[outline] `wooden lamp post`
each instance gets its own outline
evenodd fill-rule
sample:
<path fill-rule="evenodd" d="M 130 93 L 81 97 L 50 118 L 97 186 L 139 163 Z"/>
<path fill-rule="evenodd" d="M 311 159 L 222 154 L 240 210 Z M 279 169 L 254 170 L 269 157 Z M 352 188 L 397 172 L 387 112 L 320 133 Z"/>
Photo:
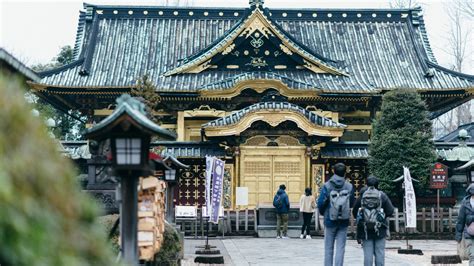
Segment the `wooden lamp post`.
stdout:
<path fill-rule="evenodd" d="M 160 127 L 146 117 L 145 107 L 144 104 L 126 94 L 117 99 L 117 107 L 112 114 L 93 127 L 86 130 L 85 137 L 99 141 L 110 140 L 112 164 L 116 173 L 120 178 L 120 192 L 122 201 L 120 211 L 120 219 L 121 249 L 122 257 L 126 263 L 133 265 L 138 265 L 137 230 L 138 211 L 137 194 L 137 183 L 139 177 L 145 171 L 149 170 L 149 150 L 151 137 L 155 135 L 167 140 L 175 140 L 175 134 Z"/>

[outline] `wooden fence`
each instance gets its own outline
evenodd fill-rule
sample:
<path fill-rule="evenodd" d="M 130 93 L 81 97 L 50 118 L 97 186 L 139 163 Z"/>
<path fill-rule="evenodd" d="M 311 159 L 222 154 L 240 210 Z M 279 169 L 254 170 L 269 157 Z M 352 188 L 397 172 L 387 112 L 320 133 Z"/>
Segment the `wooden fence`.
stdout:
<path fill-rule="evenodd" d="M 253 209 L 245 209 L 241 210 L 226 210 L 224 216 L 220 220 L 218 226 L 210 224 L 210 231 L 214 234 L 222 233 L 236 235 L 254 235 L 257 231 L 257 210 Z M 457 218 L 457 210 L 450 208 L 441 208 L 438 215 L 436 208 L 422 208 L 417 213 L 417 232 L 424 233 L 450 233 L 454 232 Z M 405 220 L 404 213 L 395 208 L 394 214 L 389 218 L 390 228 L 391 232 L 398 233 L 405 232 Z M 197 225 L 193 224 L 186 224 L 182 225 L 182 229 L 189 235 L 204 236 L 206 228 L 206 222 L 199 218 L 196 219 Z M 323 218 L 316 209 L 314 219 L 314 229 L 317 234 L 323 234 L 324 231 Z M 356 228 L 355 221 L 351 215 L 349 233 L 355 233 Z M 198 231 L 195 233 L 196 227 Z"/>

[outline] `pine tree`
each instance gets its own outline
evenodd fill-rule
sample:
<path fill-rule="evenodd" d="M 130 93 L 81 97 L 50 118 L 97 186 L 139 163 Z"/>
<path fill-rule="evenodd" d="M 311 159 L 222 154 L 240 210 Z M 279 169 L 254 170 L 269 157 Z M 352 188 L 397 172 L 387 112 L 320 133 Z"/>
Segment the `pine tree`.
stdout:
<path fill-rule="evenodd" d="M 161 101 L 161 97 L 157 94 L 155 85 L 154 85 L 147 74 L 138 79 L 136 83 L 136 87 L 132 90 L 131 95 L 141 101 L 145 104 L 147 113 L 150 119 L 151 120 L 159 125 L 159 119 L 153 115 L 154 111 L 158 105 Z"/>
<path fill-rule="evenodd" d="M 402 175 L 404 166 L 409 167 L 412 177 L 421 181 L 418 183 L 414 182 L 415 189 L 418 195 L 425 195 L 429 190 L 428 186 L 429 176 L 429 169 L 431 165 L 436 159 L 432 138 L 431 121 L 429 120 L 426 105 L 416 91 L 405 89 L 399 89 L 386 93 L 383 97 L 381 112 L 377 118 L 373 123 L 373 132 L 369 146 L 369 158 L 368 163 L 371 172 L 380 179 L 380 189 L 386 191 L 389 195 L 394 196 L 400 192 L 400 184 L 394 184 L 392 180 Z"/>
<path fill-rule="evenodd" d="M 0 73 L 0 130 L 0 265 L 114 265 L 113 255 L 107 244 L 104 232 L 95 221 L 98 211 L 96 204 L 79 189 L 71 163 L 59 153 L 59 144 L 49 137 L 43 121 L 31 114 L 32 106 L 26 106 L 21 83 L 12 79 L 11 75 L 6 76 Z"/>

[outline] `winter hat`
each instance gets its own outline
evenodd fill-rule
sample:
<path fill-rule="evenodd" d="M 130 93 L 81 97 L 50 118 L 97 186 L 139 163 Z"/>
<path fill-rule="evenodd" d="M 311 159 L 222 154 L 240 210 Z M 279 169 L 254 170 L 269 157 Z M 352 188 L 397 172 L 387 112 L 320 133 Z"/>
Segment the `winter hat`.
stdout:
<path fill-rule="evenodd" d="M 471 195 L 474 195 L 474 183 L 472 184 L 470 184 L 466 190 L 466 194 L 467 193 Z"/>
<path fill-rule="evenodd" d="M 367 186 L 371 187 L 372 186 L 376 188 L 378 188 L 379 181 L 378 178 L 372 175 L 367 178 Z"/>

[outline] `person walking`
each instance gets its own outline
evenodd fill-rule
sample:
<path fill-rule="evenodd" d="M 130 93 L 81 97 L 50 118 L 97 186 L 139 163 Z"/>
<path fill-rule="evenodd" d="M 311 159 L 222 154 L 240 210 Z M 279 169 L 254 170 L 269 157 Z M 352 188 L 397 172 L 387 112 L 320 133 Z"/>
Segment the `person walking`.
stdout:
<path fill-rule="evenodd" d="M 305 238 L 307 239 L 311 239 L 310 230 L 311 221 L 316 205 L 315 199 L 313 197 L 311 187 L 310 189 L 309 187 L 305 189 L 305 194 L 302 195 L 300 199 L 300 212 L 302 213 L 303 217 L 303 221 L 304 221 L 301 229 L 301 233 L 300 237 L 301 239 Z M 306 234 L 304 233 L 306 228 Z"/>
<path fill-rule="evenodd" d="M 274 197 L 273 204 L 276 209 L 277 217 L 277 238 L 288 238 L 287 234 L 288 226 L 288 213 L 290 208 L 290 204 L 288 196 L 285 191 L 287 187 L 283 184 L 279 186 L 279 189 Z"/>
<path fill-rule="evenodd" d="M 349 224 L 350 212 L 350 208 L 354 202 L 354 195 L 353 186 L 349 182 L 345 181 L 346 166 L 342 163 L 338 163 L 333 166 L 334 175 L 324 185 L 321 189 L 320 195 L 317 202 L 320 214 L 324 216 L 324 223 L 325 227 L 324 238 L 324 244 L 325 248 L 324 261 L 324 266 L 332 266 L 334 258 L 334 247 L 336 243 L 335 266 L 342 266 L 344 262 L 345 245 L 347 236 L 347 229 Z"/>
<path fill-rule="evenodd" d="M 384 266 L 385 250 L 385 238 L 387 235 L 387 231 L 389 228 L 387 218 L 393 214 L 394 208 L 391 201 L 386 194 L 378 189 L 379 180 L 374 176 L 369 176 L 367 180 L 367 186 L 361 189 L 359 198 L 356 201 L 353 208 L 353 215 L 357 222 L 357 232 L 356 234 L 358 242 L 362 243 L 364 258 L 364 266 L 372 266 L 375 258 L 375 266 Z"/>
<path fill-rule="evenodd" d="M 468 248 L 467 253 L 469 256 L 469 265 L 474 265 L 474 184 L 470 184 L 466 190 L 467 196 L 462 200 L 457 221 L 456 226 L 455 240 L 459 243 L 461 243 L 463 235 L 466 241 L 466 245 Z M 465 248 L 464 246 L 460 248 Z"/>

